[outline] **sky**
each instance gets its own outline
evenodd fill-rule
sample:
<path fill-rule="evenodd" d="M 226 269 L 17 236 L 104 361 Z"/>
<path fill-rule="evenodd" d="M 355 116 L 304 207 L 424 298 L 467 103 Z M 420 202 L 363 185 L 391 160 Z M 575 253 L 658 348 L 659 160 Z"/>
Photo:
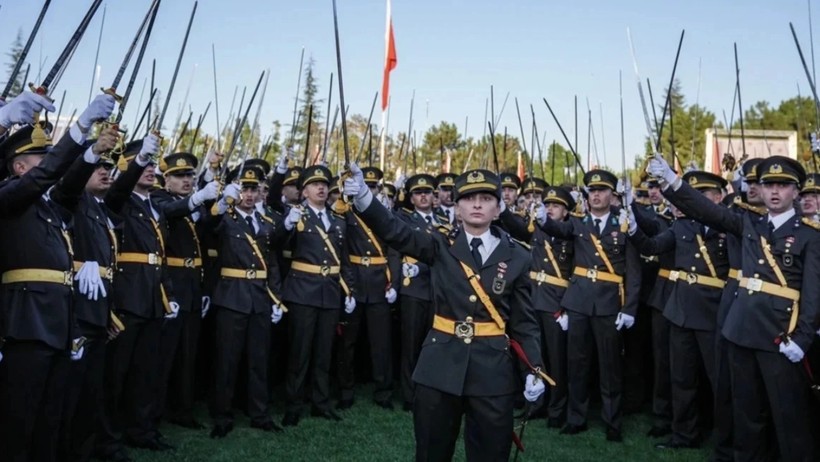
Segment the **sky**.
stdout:
<path fill-rule="evenodd" d="M 738 46 L 743 108 L 765 99 L 774 105 L 797 94 L 798 84 L 804 97 L 810 91 L 788 26 L 792 21 L 811 67 L 808 4 L 806 0 L 562 0 L 393 0 L 392 9 L 398 64 L 391 77 L 388 134 L 407 130 L 411 98 L 415 90 L 414 129 L 420 133 L 443 120 L 454 123 L 473 138 L 483 135 L 486 101 L 493 85 L 496 116 L 508 91 L 510 96 L 498 126 L 499 133 L 506 125 L 510 134 L 519 133 L 514 101 L 518 97 L 529 145 L 530 103 L 534 108 L 539 132 L 566 145 L 541 98 L 547 98 L 572 140 L 574 127 L 573 98 L 579 96 L 579 153 L 587 153 L 587 99 L 591 108 L 599 157 L 616 170 L 621 166 L 618 72 L 623 71 L 626 157 L 630 166 L 635 153 L 642 153 L 646 131 L 626 31 L 630 27 L 642 80 L 650 78 L 657 104 L 668 83 L 681 30 L 686 32 L 676 76 L 690 105 L 697 101 L 721 117 L 721 111 L 730 112 L 735 81 L 733 42 Z M 248 86 L 249 95 L 261 71 L 271 70 L 260 121 L 263 139 L 276 119 L 286 126 L 291 122 L 301 50 L 314 59 L 320 98 L 327 99 L 329 73 L 336 73 L 331 0 L 201 0 L 199 4 L 164 126 L 173 126 L 190 81 L 188 102 L 197 117 L 215 97 L 211 45 L 215 47 L 220 122 L 225 123 L 236 86 Z M 57 99 L 67 90 L 64 114 L 85 107 L 94 76 L 95 53 L 105 7 L 105 20 L 99 54 L 100 79 L 91 94 L 110 84 L 151 0 L 107 0 L 96 14 L 53 95 Z M 381 89 L 384 49 L 386 0 L 337 0 L 345 97 L 351 113 L 367 114 L 375 92 Z M 125 125 L 133 125 L 144 80 L 150 77 L 151 59 L 157 59 L 156 84 L 165 98 L 193 4 L 193 0 L 163 0 L 146 54 L 124 118 Z M 52 3 L 28 57 L 33 66 L 29 80 L 34 82 L 39 68 L 44 77 L 90 5 L 92 0 L 59 0 Z M 1 1 L 0 50 L 10 48 L 19 29 L 27 37 L 43 2 L 39 0 Z M 215 107 L 211 108 L 203 130 L 216 133 Z M 811 13 L 817 19 L 820 2 Z M 340 99 L 334 89 L 333 106 Z"/>

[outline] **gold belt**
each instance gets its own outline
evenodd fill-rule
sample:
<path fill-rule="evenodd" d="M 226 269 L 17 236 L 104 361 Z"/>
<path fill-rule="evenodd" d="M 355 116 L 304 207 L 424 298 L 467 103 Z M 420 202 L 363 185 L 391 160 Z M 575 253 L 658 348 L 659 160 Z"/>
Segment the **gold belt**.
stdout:
<path fill-rule="evenodd" d="M 302 272 L 313 274 L 318 274 L 323 276 L 334 275 L 338 275 L 340 272 L 340 266 L 315 265 L 297 261 L 293 261 L 291 265 L 291 269 Z"/>
<path fill-rule="evenodd" d="M 554 276 L 550 275 L 543 271 L 535 272 L 530 270 L 529 275 L 532 280 L 538 282 L 539 284 L 543 283 L 547 283 L 553 285 L 565 288 L 569 287 L 569 283 L 567 280 Z"/>
<path fill-rule="evenodd" d="M 167 266 L 172 267 L 193 268 L 197 268 L 202 266 L 202 259 L 198 257 L 194 258 L 166 257 L 166 262 Z"/>
<path fill-rule="evenodd" d="M 791 300 L 794 302 L 798 302 L 800 298 L 800 292 L 797 290 L 771 283 L 755 278 L 750 278 L 742 277 L 740 280 L 740 287 L 748 289 L 749 293 L 757 292 L 761 292 Z"/>
<path fill-rule="evenodd" d="M 107 267 L 99 266 L 99 274 L 101 278 L 111 281 L 113 280 L 114 272 L 113 268 Z M 74 261 L 73 268 L 75 272 L 79 271 L 82 266 L 85 262 L 78 261 Z"/>
<path fill-rule="evenodd" d="M 663 269 L 659 269 L 658 276 L 663 278 L 668 279 L 670 278 L 670 270 L 661 268 Z"/>
<path fill-rule="evenodd" d="M 118 255 L 117 260 L 120 263 L 132 263 L 153 265 L 157 266 L 162 264 L 162 259 L 159 254 L 153 253 L 132 253 L 122 253 Z"/>
<path fill-rule="evenodd" d="M 684 280 L 691 285 L 692 284 L 698 284 L 714 288 L 723 289 L 726 283 L 724 280 L 717 278 L 684 271 L 674 270 L 664 270 L 659 271 L 659 276 L 666 278 L 673 282 L 680 280 Z M 660 274 L 664 271 L 667 274 Z"/>
<path fill-rule="evenodd" d="M 505 335 L 505 331 L 493 322 L 474 322 L 472 317 L 468 317 L 463 321 L 454 321 L 435 314 L 433 324 L 433 328 L 444 333 L 453 335 L 462 340 L 467 344 L 471 343 L 473 337 L 484 337 Z"/>
<path fill-rule="evenodd" d="M 262 280 L 267 279 L 267 271 L 263 269 L 245 269 L 225 268 L 221 268 L 220 273 L 221 276 L 229 278 L 253 280 Z"/>
<path fill-rule="evenodd" d="M 620 284 L 623 283 L 623 277 L 619 275 L 595 269 L 591 269 L 580 267 L 574 267 L 574 275 L 585 277 L 590 279 L 594 282 L 598 280 L 607 282 L 611 282 Z"/>
<path fill-rule="evenodd" d="M 740 281 L 742 277 L 742 270 L 736 269 L 729 269 L 728 278 L 731 279 L 735 279 L 739 281 Z"/>
<path fill-rule="evenodd" d="M 372 265 L 383 265 L 387 264 L 387 258 L 380 256 L 360 256 L 350 255 L 349 259 L 351 263 L 368 267 Z"/>
<path fill-rule="evenodd" d="M 6 284 L 28 282 L 34 282 L 53 283 L 68 286 L 73 286 L 73 275 L 72 271 L 61 271 L 49 269 L 16 269 L 7 271 L 2 274 L 2 284 Z"/>

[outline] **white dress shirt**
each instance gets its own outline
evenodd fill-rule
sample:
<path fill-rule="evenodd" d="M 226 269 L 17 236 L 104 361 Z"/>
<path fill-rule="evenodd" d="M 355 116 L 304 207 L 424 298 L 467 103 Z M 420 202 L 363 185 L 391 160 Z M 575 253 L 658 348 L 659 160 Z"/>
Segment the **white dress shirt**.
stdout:
<path fill-rule="evenodd" d="M 768 222 L 774 223 L 774 229 L 776 230 L 785 223 L 795 216 L 796 212 L 793 208 L 785 212 L 775 216 L 768 215 Z"/>
<path fill-rule="evenodd" d="M 469 250 L 472 251 L 471 241 L 475 238 L 478 238 L 482 240 L 482 244 L 477 248 L 482 258 L 482 263 L 486 262 L 489 257 L 498 245 L 500 243 L 500 239 L 491 233 L 490 229 L 487 229 L 482 235 L 478 236 L 471 235 L 470 233 L 465 231 L 465 236 Z"/>
<path fill-rule="evenodd" d="M 259 224 L 254 213 L 246 213 L 237 207 L 235 210 L 236 210 L 245 222 L 246 220 L 247 222 L 246 217 L 250 216 L 252 220 L 253 224 L 254 233 L 258 233 L 260 228 L 259 229 Z"/>
<path fill-rule="evenodd" d="M 138 196 L 141 202 L 145 202 L 146 198 L 147 199 L 149 200 L 149 204 L 154 220 L 159 220 L 159 215 L 155 208 L 154 208 L 152 203 L 150 200 L 149 196 L 145 196 L 139 193 L 135 192 L 133 193 Z"/>
<path fill-rule="evenodd" d="M 598 235 L 602 234 L 607 222 L 608 221 L 610 216 L 610 212 L 608 212 L 604 215 L 599 217 L 594 215 L 591 215 L 594 225 L 594 220 L 599 219 L 600 221 L 599 225 L 598 226 Z"/>
<path fill-rule="evenodd" d="M 329 229 L 330 225 L 329 217 L 327 215 L 327 208 L 318 209 L 309 204 L 308 203 L 308 207 L 316 214 L 320 217 L 324 227 L 325 232 Z"/>

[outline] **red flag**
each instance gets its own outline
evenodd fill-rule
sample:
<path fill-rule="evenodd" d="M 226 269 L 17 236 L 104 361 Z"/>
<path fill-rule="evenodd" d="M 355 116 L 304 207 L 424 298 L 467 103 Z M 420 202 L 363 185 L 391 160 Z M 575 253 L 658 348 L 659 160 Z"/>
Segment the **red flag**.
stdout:
<path fill-rule="evenodd" d="M 397 55 L 395 45 L 392 21 L 391 6 L 390 0 L 387 0 L 386 28 L 385 43 L 385 63 L 384 67 L 382 91 L 382 102 L 381 106 L 384 113 L 388 105 L 389 97 L 389 87 L 390 73 L 397 65 Z"/>

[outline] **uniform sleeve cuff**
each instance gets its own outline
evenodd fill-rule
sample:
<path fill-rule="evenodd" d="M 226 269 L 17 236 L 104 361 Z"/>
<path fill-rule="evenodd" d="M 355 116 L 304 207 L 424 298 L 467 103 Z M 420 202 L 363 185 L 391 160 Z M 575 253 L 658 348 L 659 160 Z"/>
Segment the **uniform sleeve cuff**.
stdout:
<path fill-rule="evenodd" d="M 372 193 L 368 190 L 363 197 L 354 199 L 354 204 L 357 210 L 362 211 L 369 207 L 373 199 Z"/>
<path fill-rule="evenodd" d="M 83 144 L 86 140 L 86 136 L 80 129 L 78 124 L 74 123 L 76 124 L 72 125 L 69 131 L 69 134 L 74 142 L 77 144 Z"/>
<path fill-rule="evenodd" d="M 96 164 L 99 160 L 100 158 L 101 157 L 93 152 L 93 147 L 89 147 L 83 154 L 83 158 L 85 162 L 91 164 Z"/>

